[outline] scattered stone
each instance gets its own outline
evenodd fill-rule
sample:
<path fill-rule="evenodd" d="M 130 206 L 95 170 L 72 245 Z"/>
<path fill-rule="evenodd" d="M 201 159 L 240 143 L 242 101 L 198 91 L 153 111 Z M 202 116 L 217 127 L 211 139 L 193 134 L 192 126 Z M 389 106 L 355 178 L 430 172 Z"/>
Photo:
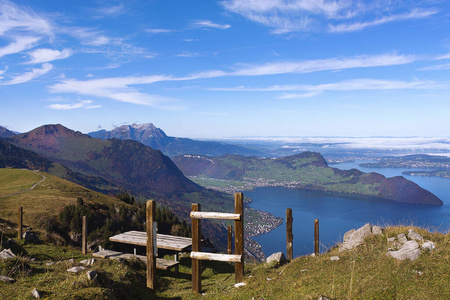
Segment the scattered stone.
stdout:
<path fill-rule="evenodd" d="M 7 276 L 4 276 L 0 275 L 0 280 L 7 283 L 14 283 L 15 281 L 16 280 Z"/>
<path fill-rule="evenodd" d="M 72 258 L 67 261 L 70 263 L 75 263 L 75 260 Z"/>
<path fill-rule="evenodd" d="M 94 258 L 90 258 L 92 259 L 88 259 L 80 261 L 80 263 L 85 265 L 92 266 L 94 264 L 95 260 Z"/>
<path fill-rule="evenodd" d="M 324 296 L 321 296 L 317 299 L 320 300 L 328 300 L 330 299 Z"/>
<path fill-rule="evenodd" d="M 432 251 L 435 247 L 435 243 L 431 242 L 432 241 L 428 241 L 422 244 L 422 249 L 428 251 Z"/>
<path fill-rule="evenodd" d="M 17 256 L 9 249 L 5 249 L 0 252 L 0 258 L 5 259 L 9 259 L 14 258 Z"/>
<path fill-rule="evenodd" d="M 46 262 L 46 266 L 51 266 L 55 264 L 56 263 L 52 261 L 47 263 Z"/>
<path fill-rule="evenodd" d="M 94 270 L 90 271 L 89 271 L 85 274 L 87 274 L 88 280 L 92 281 L 96 279 L 98 272 Z"/>
<path fill-rule="evenodd" d="M 271 281 L 272 279 L 271 278 L 267 278 L 267 281 Z"/>
<path fill-rule="evenodd" d="M 343 243 L 339 245 L 339 251 L 343 251 L 352 249 L 362 243 L 366 237 L 370 236 L 372 232 L 371 229 L 371 225 L 368 223 L 362 227 L 358 229 L 357 230 L 353 229 L 345 233 Z"/>
<path fill-rule="evenodd" d="M 302 269 L 301 272 L 305 272 L 309 270 L 307 269 Z"/>
<path fill-rule="evenodd" d="M 77 273 L 81 271 L 85 270 L 85 267 L 81 266 L 77 267 L 73 267 L 67 270 L 67 272 Z"/>
<path fill-rule="evenodd" d="M 402 244 L 406 243 L 408 241 L 405 234 L 403 233 L 397 235 L 398 241 Z"/>
<path fill-rule="evenodd" d="M 34 288 L 31 293 L 32 293 L 32 295 L 35 299 L 39 299 L 43 297 L 42 296 L 41 293 L 36 289 L 38 288 Z"/>
<path fill-rule="evenodd" d="M 313 257 L 316 257 L 315 253 L 313 253 L 309 256 Z"/>
<path fill-rule="evenodd" d="M 266 260 L 267 263 L 270 264 L 275 261 L 276 263 L 280 265 L 286 262 L 286 258 L 283 252 L 276 252 L 269 256 Z"/>
<path fill-rule="evenodd" d="M 423 238 L 420 234 L 416 233 L 413 229 L 409 229 L 408 233 L 408 237 L 413 240 L 420 241 L 424 240 L 423 239 Z"/>
<path fill-rule="evenodd" d="M 340 258 L 337 256 L 333 256 L 329 259 L 332 261 L 338 261 Z"/>
<path fill-rule="evenodd" d="M 377 235 L 382 235 L 382 228 L 380 226 L 376 226 L 376 225 L 372 227 L 372 234 Z"/>
<path fill-rule="evenodd" d="M 390 237 L 392 238 L 388 238 L 387 241 L 390 242 L 394 242 L 396 238 L 394 237 Z"/>
<path fill-rule="evenodd" d="M 389 251 L 385 254 L 389 257 L 389 256 L 394 258 L 400 260 L 410 259 L 411 261 L 415 261 L 419 256 L 421 253 L 419 246 L 419 245 L 416 241 L 412 240 L 405 242 L 405 243 L 400 250 L 396 251 Z"/>
<path fill-rule="evenodd" d="M 420 276 L 423 275 L 423 272 L 415 270 L 412 271 Z"/>
<path fill-rule="evenodd" d="M 23 239 L 24 239 L 26 243 L 30 243 L 35 244 L 41 243 L 41 241 L 38 236 L 34 233 L 28 230 L 24 233 L 23 234 Z"/>
<path fill-rule="evenodd" d="M 239 282 L 241 283 L 236 283 L 235 286 L 237 288 L 243 286 L 247 285 L 246 284 L 245 282 Z"/>

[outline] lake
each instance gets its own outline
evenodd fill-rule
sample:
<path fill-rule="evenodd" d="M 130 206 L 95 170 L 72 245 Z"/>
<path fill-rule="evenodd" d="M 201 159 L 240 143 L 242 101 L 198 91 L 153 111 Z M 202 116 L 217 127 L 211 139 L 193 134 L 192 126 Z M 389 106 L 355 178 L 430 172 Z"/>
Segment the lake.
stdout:
<path fill-rule="evenodd" d="M 435 177 L 405 176 L 404 177 L 414 182 L 438 196 L 445 204 L 441 206 L 433 206 L 406 204 L 389 201 L 360 199 L 333 195 L 322 192 L 276 187 L 257 188 L 253 191 L 245 191 L 244 195 L 254 199 L 250 206 L 256 209 L 267 211 L 278 217 L 285 218 L 286 208 L 292 208 L 293 216 L 293 233 L 294 237 L 293 244 L 294 257 L 307 254 L 313 253 L 314 227 L 314 219 L 319 219 L 321 252 L 331 247 L 342 240 L 343 234 L 349 230 L 361 227 L 366 223 L 383 226 L 388 225 L 414 225 L 427 228 L 433 231 L 448 232 L 450 228 L 450 179 Z M 279 251 L 286 253 L 286 229 L 285 223 L 270 232 L 253 238 L 261 244 L 263 252 L 266 256 Z M 376 172 L 388 177 L 403 175 L 402 172 L 411 169 L 397 168 L 363 168 L 358 165 L 367 161 L 359 161 L 352 163 L 342 163 L 331 166 L 345 170 L 355 168 L 365 172 Z"/>

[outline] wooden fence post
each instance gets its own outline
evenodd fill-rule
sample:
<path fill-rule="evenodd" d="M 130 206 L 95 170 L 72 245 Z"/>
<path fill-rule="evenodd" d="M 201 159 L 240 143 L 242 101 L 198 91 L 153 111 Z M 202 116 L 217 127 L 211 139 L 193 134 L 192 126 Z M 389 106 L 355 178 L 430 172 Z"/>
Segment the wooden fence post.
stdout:
<path fill-rule="evenodd" d="M 235 193 L 235 214 L 241 214 L 241 220 L 235 220 L 235 255 L 242 255 L 242 261 L 235 263 L 235 283 L 239 283 L 243 281 L 244 271 L 244 216 L 243 193 Z"/>
<path fill-rule="evenodd" d="M 201 261 L 192 257 L 192 290 L 197 293 L 201 293 Z M 192 252 L 201 252 L 201 219 L 192 219 Z M 192 204 L 191 209 L 193 211 L 200 211 L 202 207 L 198 204 Z"/>
<path fill-rule="evenodd" d="M 147 243 L 146 247 L 147 269 L 147 287 L 153 290 L 156 288 L 156 264 L 155 247 L 156 249 L 154 234 L 154 223 L 155 219 L 156 204 L 154 200 L 149 200 L 146 204 L 146 225 Z"/>
<path fill-rule="evenodd" d="M 20 241 L 23 237 L 23 207 L 19 207 L 18 212 L 18 238 Z"/>
<path fill-rule="evenodd" d="M 232 227 L 230 224 L 228 227 L 228 238 L 227 243 L 228 241 L 227 246 L 227 254 L 232 254 Z"/>
<path fill-rule="evenodd" d="M 319 255 L 319 221 L 320 220 L 316 219 L 314 221 L 314 252 L 316 256 Z"/>
<path fill-rule="evenodd" d="M 293 239 L 292 224 L 293 220 L 292 215 L 292 209 L 287 207 L 286 212 L 286 245 L 287 249 L 286 253 L 287 257 L 287 260 L 290 261 L 293 259 Z"/>
<path fill-rule="evenodd" d="M 87 223 L 86 216 L 83 216 L 82 221 L 82 253 L 83 255 L 87 255 L 87 231 L 88 231 L 87 227 Z"/>

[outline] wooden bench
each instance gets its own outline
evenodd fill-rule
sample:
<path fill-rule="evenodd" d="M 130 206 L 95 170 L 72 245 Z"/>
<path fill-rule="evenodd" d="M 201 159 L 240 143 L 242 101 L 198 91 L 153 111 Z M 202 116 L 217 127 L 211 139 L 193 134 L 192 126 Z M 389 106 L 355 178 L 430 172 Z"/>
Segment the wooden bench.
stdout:
<path fill-rule="evenodd" d="M 101 251 L 92 253 L 93 257 L 108 259 L 128 259 L 135 258 L 139 259 L 145 263 L 147 262 L 146 256 L 142 255 L 137 255 L 121 252 L 108 250 L 105 250 Z M 179 261 L 163 259 L 161 258 L 156 258 L 156 265 L 157 269 L 166 270 L 179 265 Z"/>

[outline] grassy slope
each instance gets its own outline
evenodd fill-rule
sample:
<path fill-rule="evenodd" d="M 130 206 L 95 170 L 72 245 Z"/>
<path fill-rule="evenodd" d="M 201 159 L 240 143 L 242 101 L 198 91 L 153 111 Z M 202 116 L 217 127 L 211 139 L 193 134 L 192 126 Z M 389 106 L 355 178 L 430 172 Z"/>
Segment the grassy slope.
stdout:
<path fill-rule="evenodd" d="M 116 203 L 123 203 L 116 199 L 83 187 L 47 173 L 39 172 L 47 178 L 32 190 L 26 190 L 22 193 L 0 198 L 0 217 L 14 221 L 16 221 L 18 208 L 22 206 L 24 211 L 24 224 L 31 225 L 43 217 L 51 215 L 55 215 L 65 206 L 69 204 L 75 204 L 78 197 L 82 197 L 86 201 L 90 200 L 101 204 Z M 0 196 L 17 192 L 24 189 L 28 189 L 34 184 L 41 180 L 43 177 L 29 170 L 9 169 L 0 169 Z"/>
<path fill-rule="evenodd" d="M 423 253 L 417 261 L 397 261 L 384 255 L 389 247 L 385 238 L 408 232 L 409 227 L 388 227 L 382 236 L 369 237 L 365 242 L 354 250 L 341 253 L 336 248 L 315 258 L 309 256 L 299 257 L 290 263 L 283 266 L 270 268 L 266 263 L 246 265 L 245 276 L 246 287 L 234 288 L 234 266 L 225 263 L 203 262 L 202 288 L 205 295 L 199 296 L 191 293 L 190 259 L 186 257 L 181 259 L 180 273 L 176 275 L 170 271 L 158 271 L 158 287 L 155 293 L 145 288 L 145 271 L 143 263 L 132 261 L 121 262 L 99 259 L 90 269 L 98 270 L 100 274 L 98 282 L 88 282 L 84 271 L 79 274 L 69 274 L 65 271 L 84 258 L 77 249 L 54 247 L 47 245 L 23 245 L 29 256 L 37 259 L 33 262 L 22 257 L 15 265 L 25 261 L 30 265 L 32 272 L 6 272 L 6 261 L 0 261 L 0 269 L 3 275 L 10 275 L 18 281 L 13 284 L 0 283 L 3 296 L 7 295 L 5 299 L 30 299 L 31 290 L 36 287 L 49 299 L 156 299 L 317 299 L 321 295 L 334 299 L 447 299 L 450 295 L 450 275 L 448 271 L 450 255 L 450 234 L 431 233 L 419 228 L 414 229 L 425 238 L 434 241 L 437 247 L 432 253 Z M 330 257 L 336 255 L 340 257 L 340 261 L 331 261 Z M 62 261 L 50 266 L 45 265 L 51 261 Z M 75 263 L 67 262 L 71 258 L 75 258 Z"/>

